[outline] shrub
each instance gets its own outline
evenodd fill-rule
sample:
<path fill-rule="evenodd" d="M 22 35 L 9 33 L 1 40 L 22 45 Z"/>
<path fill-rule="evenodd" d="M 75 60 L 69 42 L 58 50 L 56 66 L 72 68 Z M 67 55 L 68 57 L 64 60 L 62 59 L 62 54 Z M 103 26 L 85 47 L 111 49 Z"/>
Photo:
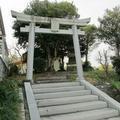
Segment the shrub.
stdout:
<path fill-rule="evenodd" d="M 14 75 L 18 75 L 18 67 L 13 63 L 9 65 L 10 67 L 9 75 L 11 76 Z"/>
<path fill-rule="evenodd" d="M 113 67 L 118 75 L 120 75 L 120 57 L 115 57 L 115 56 L 111 58 L 112 60 Z"/>
<path fill-rule="evenodd" d="M 18 86 L 15 80 L 5 80 L 1 82 L 0 83 L 0 120 L 17 120 L 19 117 L 18 106 L 20 101 L 18 91 Z"/>
<path fill-rule="evenodd" d="M 85 71 L 89 71 L 93 70 L 93 68 L 90 63 L 91 62 L 86 61 L 88 62 L 84 62 L 83 67 L 84 72 Z"/>
<path fill-rule="evenodd" d="M 120 82 L 118 81 L 114 81 L 111 83 L 112 93 L 113 91 L 112 95 L 114 99 L 115 98 L 119 103 L 120 101 Z"/>
<path fill-rule="evenodd" d="M 76 66 L 77 68 L 76 64 L 74 65 L 68 65 L 67 67 L 67 71 L 77 71 L 77 70 Z"/>
<path fill-rule="evenodd" d="M 85 77 L 88 81 L 93 82 L 95 83 L 93 84 L 99 85 L 100 84 L 104 84 L 106 79 L 103 71 L 97 70 L 92 70 L 94 71 L 89 71 L 85 72 Z"/>
<path fill-rule="evenodd" d="M 45 59 L 43 58 L 38 57 L 34 59 L 34 69 L 35 73 L 41 72 L 45 71 L 45 64 L 46 66 Z"/>
<path fill-rule="evenodd" d="M 105 84 L 107 82 L 111 83 L 113 81 L 118 81 L 119 80 L 119 76 L 113 71 L 110 71 L 108 75 L 109 76 L 106 76 L 104 71 L 102 70 L 96 70 L 98 69 L 90 71 L 85 72 L 85 74 L 84 74 L 86 79 L 90 81 L 92 81 L 96 83 L 97 85 L 101 84 Z"/>
<path fill-rule="evenodd" d="M 120 82 L 118 81 L 113 81 L 111 84 L 112 88 L 116 89 L 116 90 L 120 91 Z"/>

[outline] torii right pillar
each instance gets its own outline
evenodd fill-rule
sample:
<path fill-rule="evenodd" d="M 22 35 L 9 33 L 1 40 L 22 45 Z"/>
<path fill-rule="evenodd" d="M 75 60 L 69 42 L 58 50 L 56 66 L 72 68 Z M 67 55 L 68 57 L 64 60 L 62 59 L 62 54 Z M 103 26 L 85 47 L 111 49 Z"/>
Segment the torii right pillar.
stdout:
<path fill-rule="evenodd" d="M 77 32 L 77 26 L 75 25 L 72 26 L 73 34 L 73 40 L 75 55 L 77 67 L 77 71 L 78 77 L 80 81 L 83 80 L 84 80 L 83 73 L 82 61 L 81 60 L 81 55 L 79 42 L 78 33 L 77 34 L 78 30 Z"/>

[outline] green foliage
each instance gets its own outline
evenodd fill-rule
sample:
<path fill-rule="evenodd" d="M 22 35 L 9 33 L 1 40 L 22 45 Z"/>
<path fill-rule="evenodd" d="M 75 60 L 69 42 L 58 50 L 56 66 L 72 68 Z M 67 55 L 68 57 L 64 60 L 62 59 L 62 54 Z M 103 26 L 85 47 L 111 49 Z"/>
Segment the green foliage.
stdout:
<path fill-rule="evenodd" d="M 113 81 L 111 84 L 111 88 L 113 92 L 112 94 L 113 98 L 115 98 L 119 103 L 120 101 L 120 81 Z"/>
<path fill-rule="evenodd" d="M 73 17 L 78 16 L 77 9 L 72 3 L 66 2 L 50 2 L 46 0 L 42 1 L 37 0 L 33 0 L 33 2 L 32 0 L 26 8 L 25 8 L 24 12 L 25 14 L 38 16 L 49 17 L 66 18 L 75 18 Z M 43 47 L 45 47 L 45 45 L 51 46 L 52 45 L 54 47 L 59 47 L 54 45 L 54 44 L 58 42 L 55 41 L 59 39 L 57 38 L 61 38 L 58 40 L 63 40 L 65 42 L 64 40 L 66 40 L 66 36 L 64 37 L 60 35 L 56 36 L 55 35 L 51 35 L 47 34 L 48 35 L 43 35 L 37 34 L 35 40 L 35 41 L 37 45 L 42 47 L 42 45 L 45 44 Z M 28 35 L 24 33 L 21 33 L 20 30 L 20 26 L 24 26 L 26 25 L 17 21 L 14 24 L 13 28 L 15 31 L 14 33 L 15 37 L 19 38 L 18 44 L 19 44 L 24 47 L 26 47 L 26 44 L 28 40 Z M 50 27 L 50 25 L 45 25 L 41 24 L 40 27 Z M 59 42 L 58 46 L 60 44 Z"/>
<path fill-rule="evenodd" d="M 86 61 L 88 62 L 85 61 L 83 65 L 83 71 L 88 71 L 93 70 L 93 68 L 90 63 L 91 62 Z"/>
<path fill-rule="evenodd" d="M 86 80 L 87 80 L 93 84 L 97 86 L 98 86 L 108 94 L 115 99 L 120 102 L 120 83 L 119 81 L 120 77 L 113 71 L 109 71 L 109 72 L 108 76 L 106 76 L 104 71 L 98 70 L 92 70 L 94 71 L 89 71 L 85 72 L 85 75 L 84 73 Z"/>
<path fill-rule="evenodd" d="M 45 71 L 45 66 L 46 68 L 45 64 L 46 66 L 46 61 L 45 63 L 46 59 L 46 55 L 44 54 L 46 54 L 44 50 L 43 52 L 43 50 L 39 48 L 35 48 L 34 57 L 34 65 L 33 66 L 35 74 L 36 73 Z M 40 57 L 39 58 L 39 56 L 40 56 Z"/>
<path fill-rule="evenodd" d="M 18 75 L 18 67 L 13 63 L 12 63 L 9 65 L 10 69 L 9 74 L 10 76 L 14 75 Z"/>
<path fill-rule="evenodd" d="M 66 1 L 60 2 L 50 2 L 47 0 L 42 1 L 38 0 L 34 0 L 30 2 L 23 12 L 26 14 L 31 15 L 47 17 L 67 18 L 70 19 L 74 18 L 78 18 L 79 16 L 77 12 L 77 10 L 76 6 L 71 3 Z M 59 57 L 63 58 L 64 55 L 66 51 L 69 52 L 73 52 L 71 48 L 72 46 L 73 48 L 73 43 L 72 36 L 68 35 L 62 35 L 44 34 L 36 34 L 35 39 L 35 46 L 39 47 L 42 51 L 46 51 L 43 53 L 47 56 L 45 58 L 47 59 L 49 64 L 48 66 L 50 69 L 52 65 L 49 63 L 52 63 L 53 59 L 57 57 Z M 28 38 L 28 34 L 26 33 L 22 33 L 20 32 L 20 28 L 21 26 L 25 26 L 26 24 L 15 21 L 13 28 L 15 30 L 14 35 L 15 37 L 19 38 L 18 43 L 19 44 L 23 47 L 27 47 Z M 50 24 L 35 24 L 38 26 L 45 28 L 50 28 Z M 64 26 L 60 25 L 60 28 L 70 28 L 70 26 Z M 84 50 L 84 45 L 81 45 L 83 50 Z M 36 56 L 39 57 L 40 55 Z"/>
<path fill-rule="evenodd" d="M 99 34 L 98 32 L 99 39 L 100 37 L 103 41 L 116 48 L 117 52 L 116 53 L 117 56 L 119 56 L 120 46 L 120 41 L 119 37 L 120 39 L 120 33 L 119 35 L 120 31 L 120 23 L 119 25 L 120 21 L 120 8 L 119 6 L 114 8 L 112 9 L 114 10 L 109 10 L 107 9 L 105 14 L 103 18 L 99 18 L 100 25 L 99 30 Z"/>
<path fill-rule="evenodd" d="M 85 72 L 85 78 L 91 81 L 96 82 L 94 83 L 98 85 L 101 84 L 105 84 L 105 82 L 110 82 L 111 83 L 113 81 L 118 81 L 119 80 L 119 76 L 113 71 L 109 71 L 109 73 L 107 77 L 105 73 L 103 70 L 99 70 L 97 69 L 95 70 Z"/>
<path fill-rule="evenodd" d="M 36 73 L 40 72 L 44 72 L 45 71 L 45 67 L 46 63 L 45 64 L 45 59 L 44 59 L 40 57 L 36 57 L 34 60 L 34 67 L 33 65 L 34 69 L 35 74 Z"/>
<path fill-rule="evenodd" d="M 109 73 L 107 77 L 108 78 L 108 82 L 112 83 L 114 81 L 119 81 L 120 77 L 119 79 L 118 73 L 117 75 L 115 71 L 109 71 Z"/>
<path fill-rule="evenodd" d="M 97 29 L 98 28 L 94 25 L 88 25 L 82 29 L 85 31 L 85 41 L 87 45 L 88 43 L 88 46 L 91 46 L 95 41 Z"/>
<path fill-rule="evenodd" d="M 42 1 L 36 0 L 34 0 L 31 2 L 30 3 L 24 11 L 24 13 L 32 15 L 40 16 L 49 17 L 57 17 L 61 18 L 66 17 L 71 18 L 78 15 L 76 11 L 77 11 L 76 7 L 72 4 L 66 1 L 62 2 L 50 2 L 47 0 Z"/>
<path fill-rule="evenodd" d="M 108 67 L 108 70 L 111 71 L 113 70 L 113 65 L 110 64 Z M 99 65 L 98 68 L 99 70 L 104 71 L 105 71 L 102 65 Z"/>
<path fill-rule="evenodd" d="M 95 42 L 96 35 L 97 29 L 98 28 L 94 25 L 88 25 L 82 29 L 85 31 L 85 35 L 83 39 L 85 40 L 83 40 L 85 47 L 84 45 L 85 53 L 85 62 L 83 66 L 85 71 L 90 69 L 91 68 L 89 63 L 88 60 L 88 55 L 89 47 L 92 46 Z"/>
<path fill-rule="evenodd" d="M 73 74 L 69 75 L 68 79 L 71 81 L 75 81 L 77 77 L 77 75 L 76 74 Z"/>
<path fill-rule="evenodd" d="M 120 75 L 120 57 L 115 57 L 115 56 L 111 58 L 112 60 L 113 67 L 118 75 Z"/>
<path fill-rule="evenodd" d="M 111 85 L 113 86 L 111 87 L 120 91 L 120 82 L 118 81 L 113 81 Z"/>
<path fill-rule="evenodd" d="M 11 80 L 5 80 L 1 82 L 0 83 L 0 120 L 18 120 L 19 116 L 18 107 L 20 101 L 19 96 L 18 90 L 18 86 L 16 82 L 17 81 Z"/>
<path fill-rule="evenodd" d="M 68 65 L 67 70 L 68 71 L 77 71 L 76 65 Z"/>
<path fill-rule="evenodd" d="M 106 79 L 106 78 L 103 71 L 97 70 L 94 70 L 90 71 L 85 72 L 85 74 L 84 74 L 86 79 L 92 83 L 96 85 L 103 84 L 105 83 Z"/>

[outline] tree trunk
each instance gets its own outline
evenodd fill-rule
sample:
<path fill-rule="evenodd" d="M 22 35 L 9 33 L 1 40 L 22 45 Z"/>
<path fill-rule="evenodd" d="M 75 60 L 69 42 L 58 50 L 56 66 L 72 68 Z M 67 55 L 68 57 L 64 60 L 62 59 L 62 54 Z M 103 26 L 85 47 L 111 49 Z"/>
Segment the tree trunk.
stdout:
<path fill-rule="evenodd" d="M 59 44 L 58 46 L 59 42 L 60 41 L 56 41 L 55 47 L 54 50 L 54 56 L 56 59 L 58 51 Z"/>
<path fill-rule="evenodd" d="M 86 51 L 85 57 L 85 61 L 87 64 L 88 60 L 88 51 Z"/>
<path fill-rule="evenodd" d="M 55 48 L 54 51 L 54 56 L 56 59 L 57 55 L 57 48 Z"/>
<path fill-rule="evenodd" d="M 86 48 L 85 57 L 85 61 L 87 64 L 88 60 L 88 39 L 86 43 Z"/>
<path fill-rule="evenodd" d="M 52 60 L 51 56 L 51 52 L 49 47 L 47 47 L 47 51 L 48 63 L 48 71 L 50 71 L 52 66 L 51 63 L 51 58 Z"/>

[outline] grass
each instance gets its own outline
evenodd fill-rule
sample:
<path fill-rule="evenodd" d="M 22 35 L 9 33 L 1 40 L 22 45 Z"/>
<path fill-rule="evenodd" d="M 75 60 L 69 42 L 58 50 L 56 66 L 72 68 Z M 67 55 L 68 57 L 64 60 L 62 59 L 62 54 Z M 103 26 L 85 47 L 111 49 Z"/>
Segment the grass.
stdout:
<path fill-rule="evenodd" d="M 102 90 L 108 94 L 119 102 L 120 102 L 120 76 L 119 76 L 114 72 L 116 71 L 110 70 L 109 69 L 109 74 L 108 72 L 107 76 L 103 70 L 94 70 L 90 71 L 84 72 L 84 76 L 85 80 L 89 81 L 90 83 L 100 88 L 101 87 L 102 89 L 100 90 Z M 69 78 L 70 78 L 70 80 L 74 81 L 76 79 L 76 75 L 72 74 L 71 74 Z"/>
<path fill-rule="evenodd" d="M 119 83 L 119 76 L 113 71 L 109 71 L 108 75 L 105 74 L 104 71 L 100 70 L 92 70 L 94 71 L 89 71 L 84 73 L 86 80 L 87 80 L 94 83 L 95 85 L 99 84 L 98 85 L 102 84 L 100 85 L 107 83 L 105 82 L 112 83 L 114 81 L 118 81 Z"/>
<path fill-rule="evenodd" d="M 84 78 L 90 82 L 91 83 L 95 85 L 99 84 L 103 84 L 106 80 L 105 76 L 103 71 L 97 70 L 94 70 L 90 71 L 84 72 Z M 75 81 L 77 77 L 77 72 L 73 73 L 75 72 L 71 73 L 70 72 L 68 79 L 71 81 Z"/>
<path fill-rule="evenodd" d="M 117 89 L 119 92 L 120 90 L 120 81 L 113 81 L 111 85 L 112 85 L 112 88 Z"/>
<path fill-rule="evenodd" d="M 13 79 L 18 81 L 21 82 L 24 80 L 26 80 L 26 75 L 25 74 L 23 75 L 16 75 L 6 77 L 9 79 Z M 38 79 L 36 78 L 40 77 L 40 74 L 33 74 L 33 80 Z"/>
<path fill-rule="evenodd" d="M 87 72 L 84 73 L 86 80 L 87 80 L 91 83 L 97 86 L 102 85 L 100 86 L 104 86 L 106 87 L 104 92 L 108 92 L 106 93 L 108 94 L 115 99 L 120 102 L 120 76 L 119 76 L 113 71 L 109 71 L 108 75 L 106 76 L 104 72 L 105 71 L 99 70 L 95 70 Z"/>
<path fill-rule="evenodd" d="M 2 80 L 4 81 L 0 82 L 0 120 L 18 120 L 19 118 L 19 109 L 20 101 L 19 96 L 18 85 L 16 81 L 14 80 Z"/>

